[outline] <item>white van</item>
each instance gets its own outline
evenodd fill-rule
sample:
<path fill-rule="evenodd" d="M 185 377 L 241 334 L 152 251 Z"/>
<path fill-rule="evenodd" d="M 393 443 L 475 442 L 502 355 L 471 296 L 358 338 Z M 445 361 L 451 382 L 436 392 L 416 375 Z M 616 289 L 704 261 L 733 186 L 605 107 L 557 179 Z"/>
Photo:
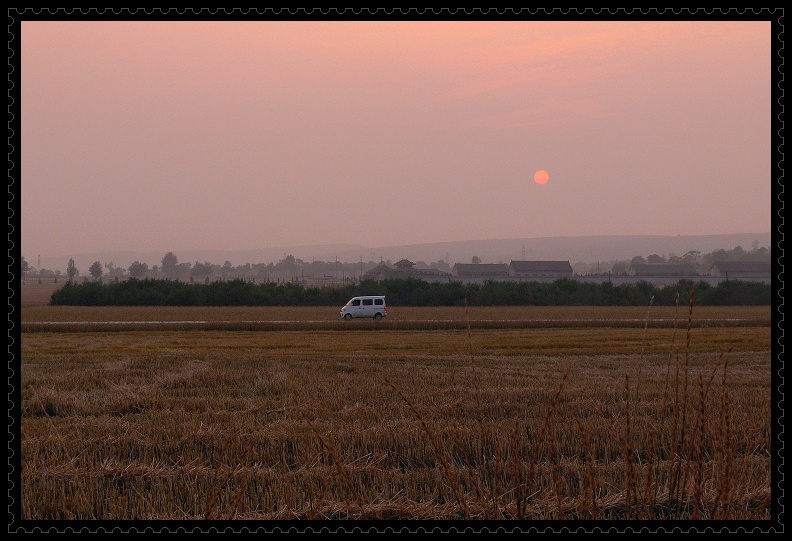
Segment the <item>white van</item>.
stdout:
<path fill-rule="evenodd" d="M 343 318 L 347 320 L 354 318 L 371 318 L 379 320 L 387 315 L 386 305 L 384 296 L 359 296 L 351 298 L 346 305 L 342 308 L 340 313 Z"/>

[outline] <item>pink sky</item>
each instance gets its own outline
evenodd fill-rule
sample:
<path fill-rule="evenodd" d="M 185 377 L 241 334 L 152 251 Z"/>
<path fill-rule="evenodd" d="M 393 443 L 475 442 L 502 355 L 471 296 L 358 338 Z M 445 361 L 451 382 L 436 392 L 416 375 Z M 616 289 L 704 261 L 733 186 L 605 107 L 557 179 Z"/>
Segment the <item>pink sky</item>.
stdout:
<path fill-rule="evenodd" d="M 770 232 L 772 167 L 771 160 L 771 22 L 693 22 L 427 22 L 304 22 L 109 22 L 23 21 L 21 33 L 21 248 L 26 259 L 113 250 L 157 252 L 202 249 L 246 249 L 313 244 L 357 244 L 371 247 L 474 239 L 626 234 L 671 235 Z M 542 186 L 532 180 L 538 168 L 549 171 L 550 181 Z"/>

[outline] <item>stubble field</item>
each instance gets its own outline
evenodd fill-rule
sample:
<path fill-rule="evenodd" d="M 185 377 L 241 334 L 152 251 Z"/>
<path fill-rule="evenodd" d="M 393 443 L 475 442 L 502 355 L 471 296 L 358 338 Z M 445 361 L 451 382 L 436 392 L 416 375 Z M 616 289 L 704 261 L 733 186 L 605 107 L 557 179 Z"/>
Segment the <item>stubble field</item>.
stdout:
<path fill-rule="evenodd" d="M 769 308 L 526 308 L 509 308 L 503 320 L 545 322 L 506 328 L 476 327 L 475 322 L 495 319 L 504 309 L 389 309 L 391 328 L 361 321 L 343 329 L 293 330 L 95 330 L 25 331 L 21 337 L 21 470 L 20 517 L 25 520 L 359 519 L 612 520 L 766 520 L 770 518 L 771 369 Z M 284 309 L 87 309 L 28 305 L 22 311 L 22 322 L 183 321 L 298 321 L 309 313 Z M 399 329 L 395 321 L 462 321 L 459 328 Z M 310 309 L 314 319 L 338 318 L 338 308 Z M 617 320 L 639 320 L 627 327 L 606 323 Z M 601 321 L 601 325 L 558 322 Z"/>

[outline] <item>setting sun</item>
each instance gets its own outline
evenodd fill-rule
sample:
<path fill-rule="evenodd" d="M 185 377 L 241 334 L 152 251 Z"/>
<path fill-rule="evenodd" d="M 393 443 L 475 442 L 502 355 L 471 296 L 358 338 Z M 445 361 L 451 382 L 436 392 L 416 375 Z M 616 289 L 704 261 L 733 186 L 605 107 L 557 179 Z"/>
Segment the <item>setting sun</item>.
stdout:
<path fill-rule="evenodd" d="M 549 174 L 544 170 L 538 170 L 534 175 L 534 179 L 537 184 L 541 184 L 542 185 L 548 182 L 549 178 Z"/>

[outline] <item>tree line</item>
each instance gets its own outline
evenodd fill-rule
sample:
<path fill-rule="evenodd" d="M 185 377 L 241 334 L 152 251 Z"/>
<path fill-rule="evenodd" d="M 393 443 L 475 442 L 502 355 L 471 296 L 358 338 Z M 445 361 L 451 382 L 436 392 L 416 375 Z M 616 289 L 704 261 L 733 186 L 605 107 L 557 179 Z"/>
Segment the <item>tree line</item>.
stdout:
<path fill-rule="evenodd" d="M 466 302 L 472 306 L 635 306 L 687 304 L 691 290 L 695 290 L 695 303 L 702 305 L 771 305 L 771 288 L 769 284 L 756 282 L 726 281 L 715 285 L 681 279 L 676 285 L 659 287 L 645 281 L 628 284 L 593 283 L 564 278 L 550 283 L 490 281 L 479 284 L 463 284 L 459 282 L 428 282 L 414 278 L 392 278 L 379 281 L 367 280 L 337 288 L 307 287 L 294 283 L 276 284 L 272 283 L 256 284 L 240 279 L 202 283 L 190 283 L 171 280 L 134 278 L 116 283 L 87 282 L 82 284 L 68 283 L 52 295 L 50 305 L 113 306 L 342 306 L 353 296 L 374 294 L 385 295 L 389 306 L 463 306 Z"/>
<path fill-rule="evenodd" d="M 191 281 L 211 279 L 225 280 L 239 278 L 267 279 L 274 276 L 294 278 L 323 276 L 330 273 L 333 277 L 346 276 L 359 276 L 383 262 L 392 266 L 391 261 L 360 261 L 356 263 L 325 261 L 304 261 L 291 255 L 285 255 L 279 262 L 233 265 L 227 260 L 221 265 L 209 262 L 180 262 L 174 252 L 168 252 L 162 259 L 160 265 L 150 265 L 136 260 L 126 268 L 116 265 L 111 261 L 103 264 L 97 260 L 89 266 L 88 273 L 96 282 L 102 280 L 117 281 L 132 278 L 147 278 Z M 700 274 L 706 274 L 717 261 L 770 261 L 771 254 L 767 247 L 760 247 L 755 240 L 750 251 L 738 246 L 731 250 L 718 249 L 710 253 L 691 251 L 679 256 L 672 253 L 665 255 L 651 254 L 646 257 L 636 256 L 629 260 L 617 260 L 588 263 L 577 262 L 573 266 L 574 272 L 579 275 L 602 274 L 626 274 L 632 265 L 640 263 L 659 264 L 687 264 L 696 268 Z M 36 269 L 31 267 L 23 255 L 21 259 L 22 275 L 33 274 L 40 276 L 61 276 L 61 270 Z M 428 263 L 421 261 L 415 262 L 415 268 L 434 268 L 451 274 L 453 266 L 441 259 Z M 71 258 L 66 269 L 66 276 L 71 282 L 81 274 Z M 472 263 L 482 263 L 482 258 L 473 255 Z"/>
<path fill-rule="evenodd" d="M 356 263 L 325 261 L 304 261 L 291 255 L 286 255 L 277 262 L 233 265 L 229 260 L 220 265 L 207 261 L 181 262 L 173 252 L 168 252 L 162 259 L 160 265 L 150 266 L 146 263 L 137 261 L 125 268 L 117 265 L 112 261 L 103 263 L 96 261 L 89 266 L 88 273 L 93 280 L 98 281 L 102 280 L 117 281 L 132 278 L 144 278 L 165 279 L 189 281 L 204 280 L 208 278 L 224 280 L 239 278 L 267 279 L 274 276 L 282 278 L 293 278 L 323 276 L 328 274 L 334 277 L 347 276 L 358 276 L 382 263 L 392 265 L 391 260 L 379 261 L 360 261 Z M 35 269 L 22 256 L 22 275 L 31 274 L 42 276 L 58 277 L 62 275 L 61 270 Z M 416 268 L 434 268 L 451 273 L 452 267 L 442 259 L 428 263 L 421 261 L 416 262 Z M 70 282 L 82 274 L 70 258 L 66 271 L 66 276 Z"/>
<path fill-rule="evenodd" d="M 579 275 L 592 274 L 606 274 L 611 273 L 615 275 L 626 274 L 633 265 L 640 264 L 660 265 L 667 264 L 688 266 L 699 274 L 707 274 L 716 262 L 724 261 L 771 262 L 771 251 L 765 247 L 760 247 L 758 241 L 753 241 L 750 251 L 738 246 L 732 249 L 717 249 L 710 253 L 704 253 L 700 251 L 692 250 L 680 255 L 671 252 L 667 256 L 654 253 L 645 257 L 638 255 L 629 260 L 615 260 L 592 263 L 585 263 L 579 262 L 573 265 L 574 272 Z"/>

